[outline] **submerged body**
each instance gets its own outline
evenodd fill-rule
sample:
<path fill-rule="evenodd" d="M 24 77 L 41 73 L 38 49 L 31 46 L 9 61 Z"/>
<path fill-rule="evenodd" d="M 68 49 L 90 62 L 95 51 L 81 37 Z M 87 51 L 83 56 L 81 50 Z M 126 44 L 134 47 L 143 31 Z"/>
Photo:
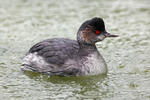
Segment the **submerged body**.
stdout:
<path fill-rule="evenodd" d="M 24 57 L 22 66 L 23 66 L 22 70 L 29 70 L 33 71 L 50 75 L 70 76 L 89 75 L 102 74 L 106 74 L 107 72 L 107 67 L 105 62 L 103 58 L 96 48 L 95 43 L 104 39 L 110 33 L 106 34 L 106 33 L 104 24 L 102 19 L 98 18 L 94 18 L 90 20 L 89 20 L 82 24 L 78 32 L 77 39 L 77 41 L 63 38 L 58 38 L 48 39 L 43 41 L 36 44 L 31 48 L 30 49 L 26 56 Z M 99 29 L 99 31 L 104 31 L 103 33 L 99 34 L 97 34 L 98 32 L 95 35 L 95 30 L 94 26 Z M 95 25 L 99 24 L 96 27 Z"/>

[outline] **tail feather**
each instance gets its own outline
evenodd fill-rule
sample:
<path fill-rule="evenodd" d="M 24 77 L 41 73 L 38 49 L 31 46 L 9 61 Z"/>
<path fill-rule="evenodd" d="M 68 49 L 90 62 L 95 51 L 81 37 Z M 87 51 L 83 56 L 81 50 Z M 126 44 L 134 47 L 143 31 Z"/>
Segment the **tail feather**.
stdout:
<path fill-rule="evenodd" d="M 21 70 L 24 71 L 36 71 L 33 67 L 27 64 L 22 64 L 21 66 Z"/>

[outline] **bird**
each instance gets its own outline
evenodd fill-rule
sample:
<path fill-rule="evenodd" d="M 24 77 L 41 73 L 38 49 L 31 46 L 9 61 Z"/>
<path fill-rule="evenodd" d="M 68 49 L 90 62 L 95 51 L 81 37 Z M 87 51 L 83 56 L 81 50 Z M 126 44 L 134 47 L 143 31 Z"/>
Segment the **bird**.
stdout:
<path fill-rule="evenodd" d="M 26 71 L 39 72 L 37 73 L 46 74 L 52 76 L 81 76 L 90 75 L 107 74 L 108 68 L 107 70 L 107 65 L 104 59 L 100 53 L 99 52 L 96 46 L 96 43 L 101 41 L 108 37 L 118 37 L 118 35 L 114 35 L 106 31 L 105 26 L 104 20 L 102 18 L 98 17 L 94 17 L 83 22 L 77 32 L 77 40 L 75 40 L 64 38 L 52 38 L 44 40 L 32 46 L 26 54 L 23 59 L 22 65 L 21 66 L 21 70 Z"/>

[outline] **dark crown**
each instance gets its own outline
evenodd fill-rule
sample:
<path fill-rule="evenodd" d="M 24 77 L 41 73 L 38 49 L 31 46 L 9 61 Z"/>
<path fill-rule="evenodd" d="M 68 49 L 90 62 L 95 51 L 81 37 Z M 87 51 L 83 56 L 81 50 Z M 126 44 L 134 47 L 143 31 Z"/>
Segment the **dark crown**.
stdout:
<path fill-rule="evenodd" d="M 79 31 L 78 32 L 83 30 L 84 29 L 89 25 L 93 27 L 94 29 L 102 31 L 105 31 L 105 26 L 104 22 L 102 18 L 95 17 L 91 19 L 84 22 L 79 29 Z"/>

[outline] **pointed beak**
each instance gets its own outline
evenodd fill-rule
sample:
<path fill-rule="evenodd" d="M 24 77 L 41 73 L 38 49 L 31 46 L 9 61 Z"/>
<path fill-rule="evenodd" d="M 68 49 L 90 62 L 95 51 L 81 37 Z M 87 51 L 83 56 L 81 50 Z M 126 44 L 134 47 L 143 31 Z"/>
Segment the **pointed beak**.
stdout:
<path fill-rule="evenodd" d="M 118 35 L 114 35 L 110 33 L 106 32 L 105 33 L 104 35 L 107 37 L 118 37 Z"/>

